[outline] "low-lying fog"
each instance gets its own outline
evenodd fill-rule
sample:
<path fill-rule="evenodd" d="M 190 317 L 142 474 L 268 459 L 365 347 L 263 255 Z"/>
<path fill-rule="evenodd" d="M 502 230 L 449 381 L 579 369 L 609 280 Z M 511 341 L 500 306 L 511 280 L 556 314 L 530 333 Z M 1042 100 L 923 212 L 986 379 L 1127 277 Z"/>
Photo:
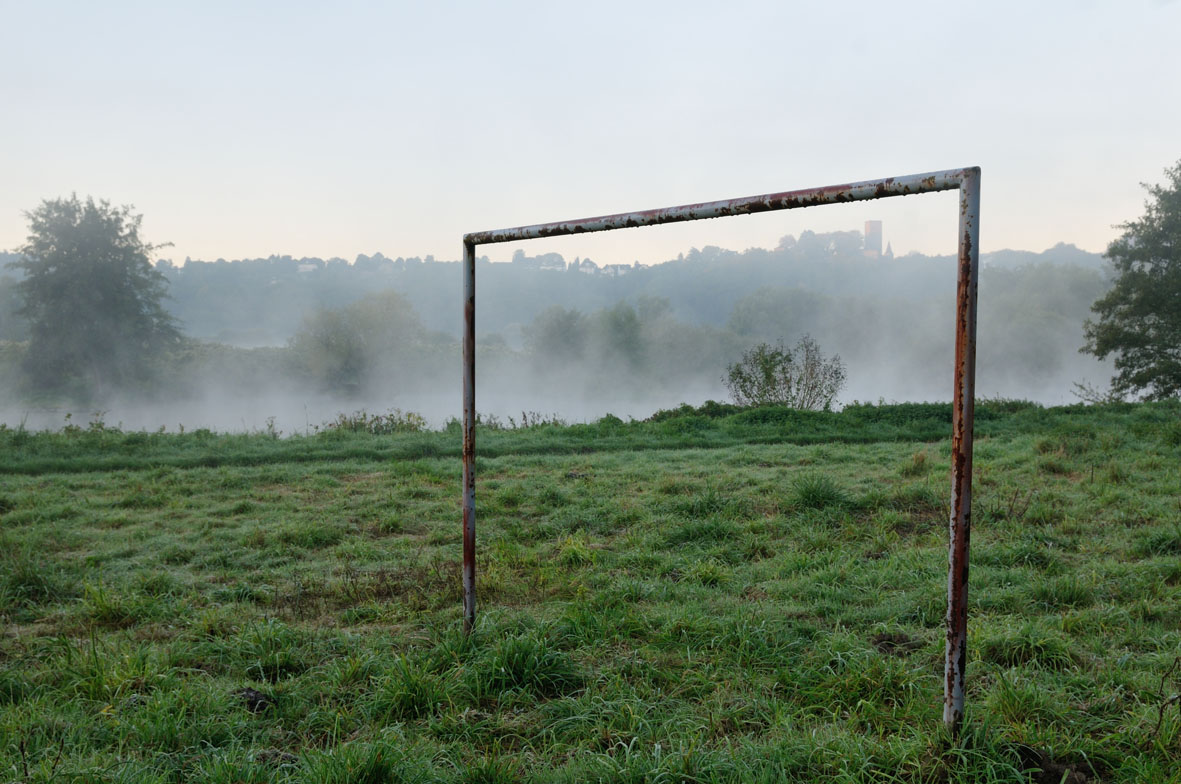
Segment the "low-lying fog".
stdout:
<path fill-rule="evenodd" d="M 373 415 L 395 409 L 420 413 L 432 428 L 440 428 L 451 418 L 462 418 L 461 377 L 457 361 L 453 382 L 433 390 L 409 394 L 372 392 L 362 396 L 348 397 L 274 389 L 241 396 L 219 389 L 175 400 L 145 401 L 113 400 L 89 406 L 42 408 L 9 402 L 0 407 L 0 421 L 10 427 L 56 430 L 69 423 L 85 426 L 96 419 L 125 430 L 168 431 L 208 429 L 218 432 L 265 432 L 274 429 L 285 435 L 310 434 L 342 413 L 365 411 Z M 556 387 L 551 384 L 477 373 L 477 405 L 482 416 L 493 415 L 507 425 L 510 419 L 520 422 L 523 413 L 574 422 L 592 421 L 609 413 L 622 418 L 644 419 L 660 409 L 687 403 L 698 405 L 709 399 L 728 401 L 728 392 L 719 380 L 703 379 L 675 390 L 661 389 L 649 394 L 612 394 L 610 389 L 594 391 Z M 947 401 L 951 399 L 951 363 L 947 359 L 932 369 L 934 375 L 942 369 L 946 384 L 931 378 L 916 378 L 890 366 L 848 368 L 847 386 L 838 398 L 838 404 L 854 401 Z M 1100 387 L 1111 374 L 1100 363 L 1083 361 L 1071 364 L 1073 372 L 1065 371 L 1036 385 L 984 366 L 978 369 L 978 397 L 1020 398 L 1050 405 L 1079 402 L 1071 383 L 1081 380 Z"/>
<path fill-rule="evenodd" d="M 826 356 L 840 355 L 848 380 L 835 402 L 949 401 L 952 394 L 954 261 L 945 257 L 867 258 L 858 231 L 816 236 L 809 232 L 770 251 L 754 249 L 739 253 L 710 247 L 664 265 L 606 270 L 586 261 L 569 263 L 555 254 L 479 266 L 477 410 L 508 424 L 525 414 L 579 423 L 609 414 L 642 420 L 662 408 L 730 398 L 722 377 L 747 349 L 761 342 L 791 345 L 810 334 Z M 310 433 L 344 413 L 416 412 L 435 428 L 461 416 L 461 376 L 458 324 L 458 264 L 388 259 L 379 255 L 350 264 L 281 258 L 214 264 L 160 265 L 169 281 L 169 306 L 191 343 L 158 362 L 151 382 L 121 392 L 90 395 L 89 403 L 49 405 L 42 401 L 69 398 L 30 391 L 21 381 L 23 352 L 31 350 L 11 307 L 13 279 L 0 277 L 0 423 L 40 430 L 101 420 L 128 430 L 279 431 L 286 435 Z M 985 258 L 980 287 L 976 395 L 1060 404 L 1076 402 L 1075 383 L 1105 388 L 1112 370 L 1079 350 L 1090 305 L 1109 287 L 1099 256 L 1061 245 L 1042 254 L 1005 251 Z"/>

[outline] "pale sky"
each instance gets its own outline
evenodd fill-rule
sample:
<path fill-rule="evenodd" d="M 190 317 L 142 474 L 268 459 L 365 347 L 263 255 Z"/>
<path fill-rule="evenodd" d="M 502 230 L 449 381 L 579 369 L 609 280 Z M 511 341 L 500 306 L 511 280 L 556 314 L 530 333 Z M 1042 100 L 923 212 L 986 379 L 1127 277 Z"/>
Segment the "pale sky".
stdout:
<path fill-rule="evenodd" d="M 1099 252 L 1119 233 L 1111 225 L 1139 216 L 1144 202 L 1140 181 L 1160 182 L 1163 169 L 1181 159 L 1181 2 L 618 2 L 120 2 L 0 2 L 0 249 L 13 249 L 27 236 L 24 210 L 71 191 L 137 207 L 147 241 L 175 243 L 162 257 L 215 259 L 284 255 L 354 258 L 357 253 L 458 258 L 464 232 L 974 165 L 983 167 L 981 248 L 1042 250 L 1062 240 Z M 515 248 L 594 257 L 599 262 L 660 262 L 694 246 L 771 247 L 785 233 L 855 229 L 876 218 L 897 252 L 951 253 L 955 245 L 955 196 L 938 194 L 481 249 L 506 260 Z"/>

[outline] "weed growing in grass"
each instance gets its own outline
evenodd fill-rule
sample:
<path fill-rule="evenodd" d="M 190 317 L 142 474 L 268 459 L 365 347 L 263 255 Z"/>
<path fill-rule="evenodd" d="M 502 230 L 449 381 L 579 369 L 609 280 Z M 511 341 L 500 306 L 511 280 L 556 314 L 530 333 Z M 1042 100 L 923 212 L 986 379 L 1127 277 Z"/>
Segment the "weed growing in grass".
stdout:
<path fill-rule="evenodd" d="M 925 483 L 920 484 L 912 483 L 897 488 L 887 497 L 886 502 L 889 507 L 913 514 L 942 514 L 948 510 L 950 505 L 949 499 L 929 484 Z"/>
<path fill-rule="evenodd" d="M 999 546 L 977 548 L 972 557 L 974 563 L 1006 568 L 1019 567 L 1029 567 L 1050 575 L 1059 573 L 1063 568 L 1061 558 L 1043 542 L 1035 538 L 1026 538 L 1017 542 Z"/>
<path fill-rule="evenodd" d="M 43 560 L 31 544 L 18 544 L 11 542 L 5 537 L 0 536 L 0 585 L 0 613 L 6 613 L 22 607 L 29 607 L 74 596 L 74 590 L 69 581 Z"/>
<path fill-rule="evenodd" d="M 1067 700 L 1061 695 L 1048 692 L 1044 683 L 1015 674 L 1007 675 L 1002 673 L 997 676 L 997 686 L 988 694 L 987 707 L 1005 720 L 1013 724 L 1040 724 L 1065 723 L 1068 715 Z"/>
<path fill-rule="evenodd" d="M 730 578 L 730 569 L 715 559 L 707 559 L 692 562 L 684 569 L 683 574 L 684 579 L 709 587 L 719 586 L 727 582 Z"/>
<path fill-rule="evenodd" d="M 926 476 L 930 469 L 928 463 L 928 454 L 925 450 L 914 452 L 908 463 L 903 466 L 901 473 L 904 476 L 911 477 Z"/>
<path fill-rule="evenodd" d="M 308 669 L 307 650 L 298 634 L 288 626 L 274 619 L 268 619 L 260 623 L 250 624 L 236 640 L 237 655 L 244 664 L 244 673 L 247 677 L 262 681 L 276 682 L 299 674 Z"/>
<path fill-rule="evenodd" d="M 1030 597 L 1036 602 L 1047 609 L 1086 607 L 1094 603 L 1095 597 L 1093 589 L 1072 575 L 1068 575 L 1046 579 L 1035 582 L 1030 590 Z"/>
<path fill-rule="evenodd" d="M 595 559 L 595 555 L 589 544 L 589 540 L 585 535 L 581 536 L 570 535 L 561 540 L 558 546 L 557 557 L 560 563 L 574 567 L 592 564 Z"/>
<path fill-rule="evenodd" d="M 1134 548 L 1136 553 L 1142 556 L 1175 555 L 1181 555 L 1181 522 L 1168 525 L 1158 525 L 1148 532 L 1141 535 Z"/>
<path fill-rule="evenodd" d="M 459 774 L 458 781 L 462 784 L 516 784 L 524 779 L 524 771 L 520 764 L 511 759 L 500 757 L 493 755 L 467 764 Z"/>
<path fill-rule="evenodd" d="M 396 659 L 391 669 L 372 684 L 373 696 L 367 704 L 371 719 L 383 723 L 418 719 L 435 712 L 447 699 L 447 693 L 440 678 L 404 656 Z"/>
<path fill-rule="evenodd" d="M 675 507 L 678 513 L 691 518 L 702 518 L 727 512 L 734 513 L 731 507 L 731 501 L 724 496 L 713 486 L 709 485 L 701 492 L 684 499 Z"/>
<path fill-rule="evenodd" d="M 413 758 L 402 750 L 400 739 L 390 738 L 374 742 L 355 741 L 343 744 L 329 751 L 309 753 L 304 759 L 302 779 L 320 784 L 387 784 L 391 782 L 425 782 L 436 778 L 437 773 L 427 760 Z"/>
<path fill-rule="evenodd" d="M 123 594 L 109 588 L 101 583 L 86 584 L 83 589 L 83 605 L 86 618 L 92 622 L 108 628 L 124 628 L 151 617 L 157 605 L 149 600 L 130 594 Z"/>
<path fill-rule="evenodd" d="M 1051 526 L 1061 522 L 1064 518 L 1064 513 L 1062 509 L 1054 500 L 1045 498 L 1037 498 L 1028 508 L 1021 518 L 1030 525 L 1039 526 Z"/>
<path fill-rule="evenodd" d="M 1105 474 L 1107 481 L 1113 484 L 1120 484 L 1129 480 L 1129 472 L 1127 468 L 1122 462 L 1112 460 L 1108 463 L 1105 470 Z"/>
<path fill-rule="evenodd" d="M 324 423 L 317 431 L 322 430 L 326 432 L 339 431 L 377 435 L 388 435 L 400 433 L 416 433 L 425 431 L 427 427 L 426 420 L 419 414 L 412 412 L 404 412 L 394 407 L 382 415 L 361 410 L 348 414 L 342 413 L 334 420 Z M 268 420 L 268 427 L 273 428 L 273 421 Z"/>
<path fill-rule="evenodd" d="M 1052 670 L 1066 669 L 1074 665 L 1077 657 L 1069 642 L 1060 635 L 1033 622 L 1026 622 L 1015 628 L 1004 628 L 982 635 L 979 644 L 980 655 L 983 661 L 1006 667 L 1033 664 Z"/>
<path fill-rule="evenodd" d="M 830 475 L 815 472 L 811 472 L 799 476 L 792 482 L 790 492 L 790 503 L 794 508 L 808 510 L 813 509 L 818 510 L 833 507 L 843 507 L 849 504 L 849 497 Z"/>
<path fill-rule="evenodd" d="M 467 686 L 475 699 L 480 700 L 497 697 L 509 689 L 521 689 L 540 697 L 552 697 L 569 693 L 581 687 L 584 678 L 569 654 L 556 649 L 550 641 L 535 633 L 525 633 L 507 637 L 501 640 L 475 662 L 469 674 Z"/>
<path fill-rule="evenodd" d="M 323 522 L 305 522 L 303 523 L 291 523 L 280 528 L 276 538 L 281 542 L 295 546 L 311 549 L 319 549 L 336 544 L 344 538 L 344 532 L 339 528 Z"/>
<path fill-rule="evenodd" d="M 665 538 L 665 546 L 674 548 L 683 545 L 693 543 L 714 543 L 732 540 L 738 536 L 740 529 L 736 524 L 728 520 L 716 518 L 694 519 L 677 525 Z"/>

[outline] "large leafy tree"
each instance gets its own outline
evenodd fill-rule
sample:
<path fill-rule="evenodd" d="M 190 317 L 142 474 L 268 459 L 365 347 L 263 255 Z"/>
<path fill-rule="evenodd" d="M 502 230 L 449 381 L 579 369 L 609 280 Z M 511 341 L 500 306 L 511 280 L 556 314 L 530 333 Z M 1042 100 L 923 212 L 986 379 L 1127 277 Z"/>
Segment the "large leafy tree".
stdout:
<path fill-rule="evenodd" d="M 137 389 L 150 380 L 161 356 L 182 341 L 177 327 L 160 302 L 166 295 L 167 279 L 152 266 L 149 256 L 156 248 L 140 238 L 141 216 L 132 213 L 130 206 L 114 207 L 108 202 L 72 197 L 46 200 L 26 215 L 31 228 L 26 244 L 17 249 L 22 258 L 10 265 L 25 272 L 17 287 L 22 303 L 21 313 L 29 325 L 29 345 L 23 364 L 32 387 L 38 391 L 98 399 L 114 392 Z"/>
<path fill-rule="evenodd" d="M 1116 373 L 1112 380 L 1112 390 L 1119 395 L 1138 394 L 1147 399 L 1162 399 L 1181 395 L 1181 164 L 1181 160 L 1171 169 L 1166 169 L 1167 183 L 1163 185 L 1144 185 L 1151 197 L 1147 200 L 1145 214 L 1139 219 L 1122 224 L 1123 235 L 1109 245 L 1106 254 L 1114 266 L 1114 287 L 1092 305 L 1097 318 L 1086 323 L 1085 331 L 1087 342 L 1082 350 L 1103 358 L 1113 355 Z"/>

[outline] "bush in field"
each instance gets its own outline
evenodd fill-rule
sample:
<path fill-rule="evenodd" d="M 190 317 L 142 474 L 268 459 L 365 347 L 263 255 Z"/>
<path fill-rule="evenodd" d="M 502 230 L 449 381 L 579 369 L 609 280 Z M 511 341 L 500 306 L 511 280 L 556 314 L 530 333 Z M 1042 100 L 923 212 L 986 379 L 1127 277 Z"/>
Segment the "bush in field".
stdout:
<path fill-rule="evenodd" d="M 387 435 L 397 433 L 411 433 L 422 432 L 427 429 L 427 422 L 421 415 L 414 412 L 404 412 L 396 408 L 384 414 L 371 414 L 363 410 L 357 411 L 350 414 L 340 413 L 335 420 L 324 423 L 323 427 L 325 431 L 337 431 L 364 432 L 376 435 Z"/>
<path fill-rule="evenodd" d="M 737 404 L 745 406 L 776 404 L 804 410 L 828 410 L 845 382 L 845 369 L 838 355 L 826 360 L 815 340 L 806 334 L 793 349 L 787 349 L 781 341 L 773 345 L 761 343 L 746 351 L 739 362 L 731 365 L 723 381 Z"/>
<path fill-rule="evenodd" d="M 355 393 L 386 377 L 393 375 L 406 376 L 411 374 L 410 364 L 420 355 L 433 336 L 427 333 L 412 305 L 403 295 L 392 290 L 371 295 L 345 307 L 320 310 L 306 318 L 289 345 L 296 371 L 327 389 L 338 392 Z"/>

